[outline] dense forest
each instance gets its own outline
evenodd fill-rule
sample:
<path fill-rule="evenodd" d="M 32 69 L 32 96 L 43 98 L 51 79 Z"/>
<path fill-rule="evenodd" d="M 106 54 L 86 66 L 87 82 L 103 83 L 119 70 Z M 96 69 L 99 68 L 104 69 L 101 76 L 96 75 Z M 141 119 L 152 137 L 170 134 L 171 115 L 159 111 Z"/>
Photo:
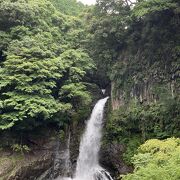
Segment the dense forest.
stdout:
<path fill-rule="evenodd" d="M 0 134 L 1 141 L 0 151 L 15 151 L 24 155 L 33 150 L 29 138 L 37 132 L 48 128 L 57 131 L 62 140 L 68 127 L 82 124 L 88 117 L 97 95 L 94 89 L 105 89 L 110 98 L 106 114 L 106 121 L 103 132 L 103 146 L 105 147 L 112 143 L 122 144 L 126 148 L 121 156 L 122 161 L 133 169 L 130 173 L 115 173 L 114 179 L 135 180 L 171 180 L 176 180 L 180 179 L 180 89 L 180 0 L 139 0 L 135 1 L 125 0 L 97 0 L 96 5 L 88 6 L 74 0 L 0 0 Z"/>

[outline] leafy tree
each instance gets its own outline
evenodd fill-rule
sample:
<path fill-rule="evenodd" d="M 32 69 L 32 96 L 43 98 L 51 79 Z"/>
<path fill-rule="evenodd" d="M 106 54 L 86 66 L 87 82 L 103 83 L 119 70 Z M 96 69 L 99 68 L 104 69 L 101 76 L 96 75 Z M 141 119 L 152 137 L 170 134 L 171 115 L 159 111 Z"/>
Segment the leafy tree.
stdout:
<path fill-rule="evenodd" d="M 169 138 L 169 139 L 161 141 L 162 140 L 153 139 L 146 142 L 142 145 L 140 146 L 138 150 L 138 154 L 133 157 L 133 163 L 135 167 L 134 173 L 123 176 L 122 180 L 146 180 L 151 179 L 155 180 L 162 179 L 169 179 L 176 180 L 180 178 L 180 156 L 179 158 L 180 150 L 180 139 L 178 138 Z"/>
<path fill-rule="evenodd" d="M 58 10 L 64 14 L 76 16 L 82 13 L 82 12 L 85 8 L 86 7 L 82 4 L 84 3 L 78 2 L 75 0 L 50 0 L 52 3 L 56 8 Z"/>
<path fill-rule="evenodd" d="M 70 32 L 73 33 L 72 29 L 76 29 L 79 20 L 73 18 L 62 14 L 56 10 L 50 2 L 45 0 L 28 0 L 30 1 L 21 0 L 15 1 L 9 0 L 0 2 L 0 22 L 2 26 L 0 27 L 2 44 L 0 50 L 1 54 L 0 85 L 0 129 L 7 129 L 14 127 L 29 129 L 44 124 L 44 125 L 50 122 L 56 122 L 58 118 L 68 111 L 77 109 L 78 104 L 88 103 L 91 99 L 89 94 L 86 90 L 86 87 L 83 82 L 83 79 L 87 71 L 94 67 L 91 59 L 83 49 L 78 46 L 74 47 L 73 44 L 74 39 L 68 39 L 67 37 Z"/>
<path fill-rule="evenodd" d="M 128 19 L 129 19 L 130 5 L 125 2 L 127 1 L 113 1 L 99 0 L 96 5 L 94 9 L 90 9 L 86 16 L 86 20 L 85 21 L 87 25 L 86 27 L 87 31 L 87 39 L 85 43 L 89 53 L 95 62 L 97 66 L 97 70 L 94 75 L 94 79 L 97 79 L 97 83 L 102 87 L 108 86 L 109 82 L 109 76 L 111 71 L 112 65 L 116 62 L 119 52 L 124 45 L 124 41 L 125 29 L 126 28 Z"/>

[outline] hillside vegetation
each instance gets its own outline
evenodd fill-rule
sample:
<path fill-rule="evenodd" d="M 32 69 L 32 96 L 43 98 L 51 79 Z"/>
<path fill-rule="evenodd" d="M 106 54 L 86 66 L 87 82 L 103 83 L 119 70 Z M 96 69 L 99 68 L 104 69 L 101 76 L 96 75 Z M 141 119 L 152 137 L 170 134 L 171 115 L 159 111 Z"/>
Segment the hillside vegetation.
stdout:
<path fill-rule="evenodd" d="M 92 93 L 92 87 L 98 86 L 103 89 L 110 89 L 107 94 L 111 96 L 111 104 L 108 110 L 107 120 L 104 132 L 104 144 L 118 143 L 125 146 L 125 151 L 123 155 L 123 161 L 127 164 L 134 167 L 134 173 L 116 178 L 139 180 L 150 180 L 168 179 L 176 180 L 180 179 L 180 160 L 179 156 L 180 134 L 180 55 L 180 0 L 137 0 L 136 2 L 128 0 L 98 0 L 95 6 L 86 6 L 75 0 L 0 0 L 0 7 L 0 137 L 9 134 L 15 135 L 15 140 L 10 138 L 10 143 L 2 142 L 0 148 L 9 148 L 16 147 L 22 152 L 31 150 L 26 140 L 28 136 L 40 130 L 49 128 L 58 130 L 62 139 L 67 128 L 76 121 L 77 124 L 85 120 L 91 110 L 92 101 L 98 93 Z"/>

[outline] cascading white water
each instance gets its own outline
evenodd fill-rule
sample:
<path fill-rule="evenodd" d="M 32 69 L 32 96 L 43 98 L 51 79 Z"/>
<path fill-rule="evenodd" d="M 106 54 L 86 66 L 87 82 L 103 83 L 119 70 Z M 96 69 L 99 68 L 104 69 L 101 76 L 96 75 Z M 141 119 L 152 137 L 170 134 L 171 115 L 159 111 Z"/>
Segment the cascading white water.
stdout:
<path fill-rule="evenodd" d="M 101 90 L 103 94 L 104 96 L 106 92 L 106 89 L 101 89 Z"/>
<path fill-rule="evenodd" d="M 75 176 L 73 179 L 69 178 L 65 178 L 62 180 L 113 180 L 109 173 L 99 165 L 98 152 L 99 154 L 101 140 L 102 134 L 103 121 L 103 117 L 104 107 L 108 97 L 105 98 L 100 100 L 96 103 L 96 104 L 92 112 L 90 119 L 88 120 L 86 128 L 81 140 L 80 144 L 79 155 L 76 169 Z"/>
<path fill-rule="evenodd" d="M 95 106 L 92 112 L 90 119 L 88 120 L 86 129 L 83 136 L 82 137 L 80 145 L 80 151 L 77 163 L 75 178 L 77 180 L 93 180 L 100 176 L 101 172 L 106 172 L 99 166 L 98 159 L 98 155 L 100 148 L 100 141 L 102 136 L 102 132 L 103 114 L 105 104 L 108 98 L 107 96 L 106 98 L 99 100 Z"/>

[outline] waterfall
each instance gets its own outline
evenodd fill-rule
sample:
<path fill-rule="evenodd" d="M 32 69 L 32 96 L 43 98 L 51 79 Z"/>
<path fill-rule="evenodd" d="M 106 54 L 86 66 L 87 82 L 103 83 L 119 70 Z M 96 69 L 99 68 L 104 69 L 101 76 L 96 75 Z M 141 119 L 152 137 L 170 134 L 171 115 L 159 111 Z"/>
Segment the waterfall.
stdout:
<path fill-rule="evenodd" d="M 85 131 L 82 137 L 80 145 L 80 151 L 77 163 L 75 178 L 77 180 L 85 180 L 105 179 L 109 179 L 105 177 L 106 171 L 102 168 L 99 166 L 98 159 L 98 155 L 100 148 L 100 143 L 102 135 L 103 117 L 103 113 L 105 104 L 108 98 L 107 96 L 106 98 L 99 100 L 95 106 L 93 110 L 90 118 L 88 122 L 87 121 L 87 126 Z"/>
<path fill-rule="evenodd" d="M 76 169 L 75 176 L 72 180 L 113 180 L 109 173 L 99 165 L 98 152 L 99 154 L 101 140 L 102 134 L 103 121 L 103 117 L 104 107 L 108 97 L 105 98 L 100 100 L 96 103 L 96 104 L 93 110 L 90 118 L 87 123 L 85 131 L 81 139 L 79 152 L 79 156 L 77 161 L 77 165 Z M 63 179 L 69 180 L 72 178 L 65 178 Z"/>
<path fill-rule="evenodd" d="M 101 90 L 103 94 L 104 96 L 106 92 L 106 89 L 101 89 Z"/>

